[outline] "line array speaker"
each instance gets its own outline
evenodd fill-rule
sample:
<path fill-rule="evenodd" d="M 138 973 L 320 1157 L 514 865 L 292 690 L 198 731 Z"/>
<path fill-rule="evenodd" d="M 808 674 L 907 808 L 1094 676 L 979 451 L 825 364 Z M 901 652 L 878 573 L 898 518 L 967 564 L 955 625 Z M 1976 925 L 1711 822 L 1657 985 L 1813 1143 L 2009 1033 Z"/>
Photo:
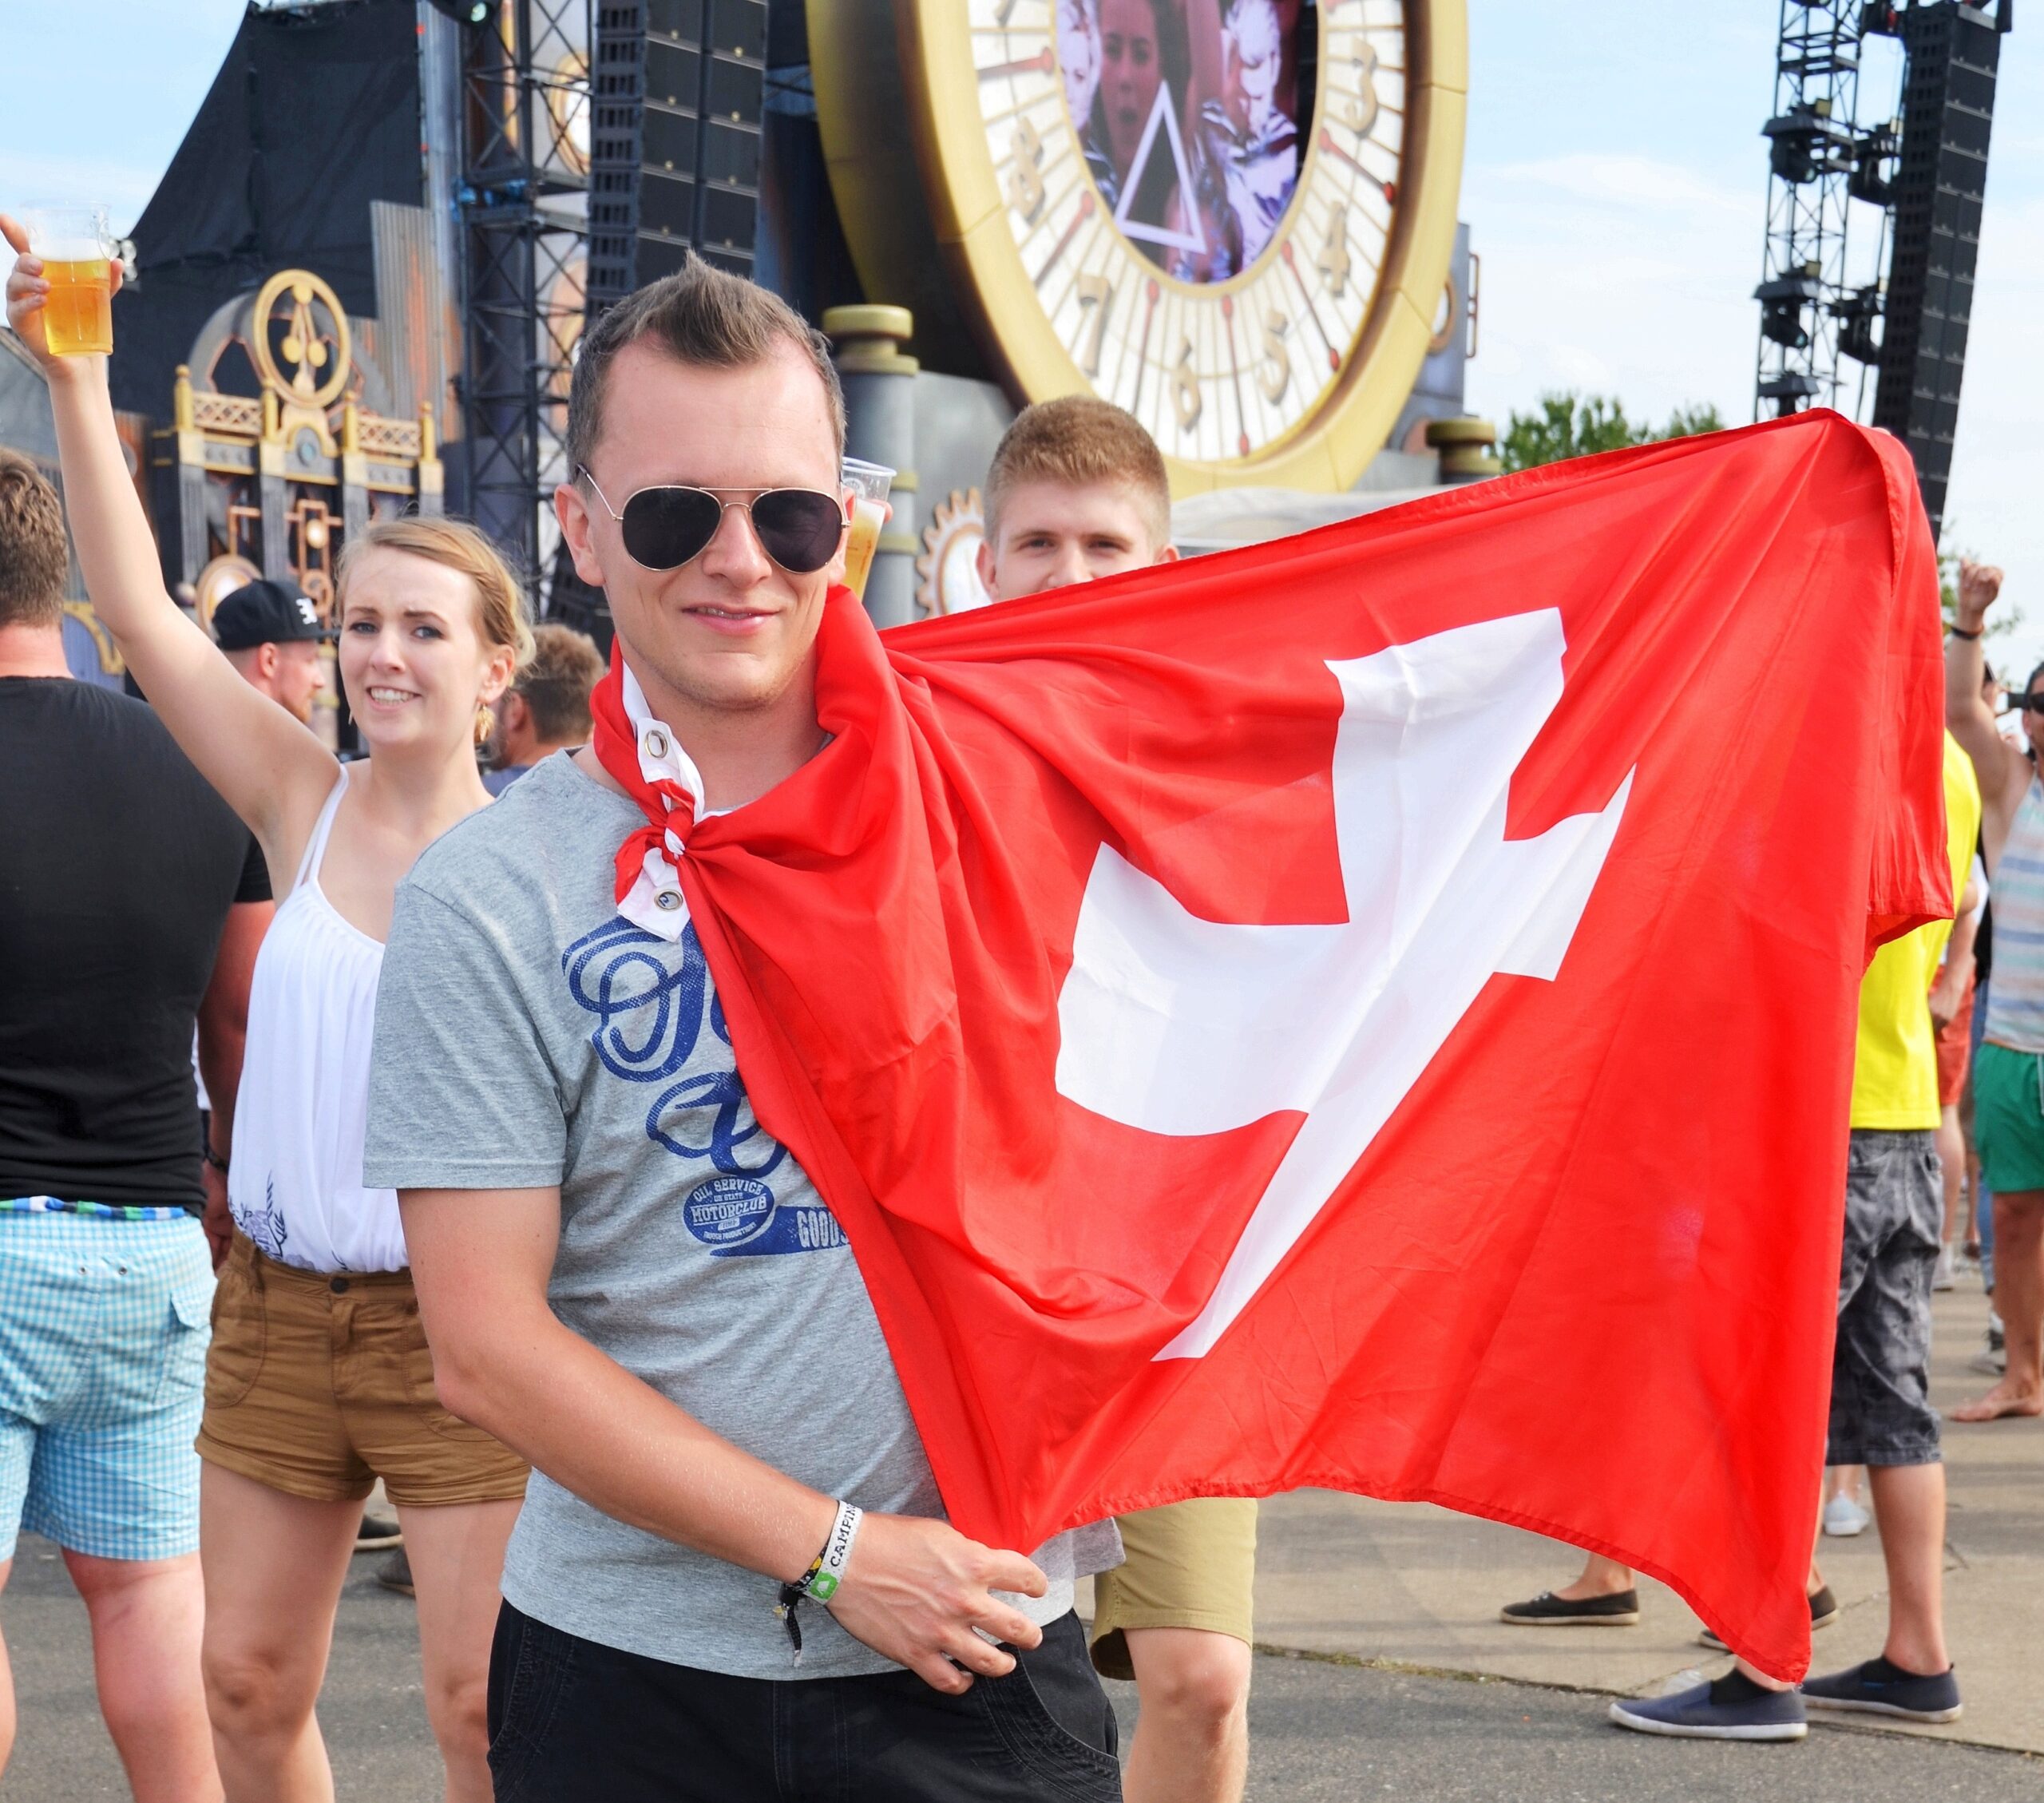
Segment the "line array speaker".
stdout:
<path fill-rule="evenodd" d="M 2002 33 L 2006 24 L 1957 0 L 1914 6 L 1900 16 L 1907 58 L 1899 165 L 1895 184 L 1895 227 L 1873 423 L 1903 438 L 1912 454 L 1933 532 L 1940 529 L 1952 454 L 1972 298 Z"/>
<path fill-rule="evenodd" d="M 767 0 L 600 0 L 596 9 L 591 166 L 588 307 L 592 316 L 639 287 L 678 269 L 687 251 L 736 273 L 751 274 L 757 237 Z"/>

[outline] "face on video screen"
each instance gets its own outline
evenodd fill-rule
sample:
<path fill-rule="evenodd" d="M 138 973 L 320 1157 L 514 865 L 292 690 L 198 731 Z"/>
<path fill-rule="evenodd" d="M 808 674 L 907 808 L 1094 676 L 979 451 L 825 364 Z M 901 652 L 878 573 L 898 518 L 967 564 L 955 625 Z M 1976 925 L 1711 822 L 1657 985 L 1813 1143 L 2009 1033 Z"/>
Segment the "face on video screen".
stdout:
<path fill-rule="evenodd" d="M 1320 18 L 1309 0 L 1056 0 L 1056 40 L 1066 106 L 1093 184 L 1119 230 L 1153 264 L 1180 280 L 1201 283 L 1225 280 L 1247 269 L 1271 241 L 1293 199 L 1308 132 Z"/>
<path fill-rule="evenodd" d="M 977 220 L 961 250 L 988 328 L 1025 392 L 1069 393 L 1077 383 L 1135 414 L 1171 457 L 1206 466 L 1285 458 L 1308 486 L 1327 479 L 1313 440 L 1350 409 L 1376 405 L 1353 367 L 1357 350 L 1381 345 L 1401 361 L 1384 386 L 1409 388 L 1412 296 L 1393 264 L 1394 222 L 1420 176 L 1419 208 L 1452 232 L 1452 184 L 1424 184 L 1427 162 L 1460 137 L 1460 86 L 1440 109 L 1412 105 L 1416 44 L 1422 93 L 1431 89 L 1425 38 L 1408 30 L 1437 0 L 957 0 L 953 54 L 971 57 L 979 118 L 958 118 L 957 79 L 929 99 L 961 179 L 983 153 L 1000 205 L 987 214 L 983 176 L 955 191 L 959 217 Z M 1430 147 L 1408 168 L 1408 121 L 1419 117 Z M 1358 454 L 1367 431 L 1341 439 L 1341 468 Z M 1440 290 L 1431 274 L 1421 283 L 1430 312 Z"/>

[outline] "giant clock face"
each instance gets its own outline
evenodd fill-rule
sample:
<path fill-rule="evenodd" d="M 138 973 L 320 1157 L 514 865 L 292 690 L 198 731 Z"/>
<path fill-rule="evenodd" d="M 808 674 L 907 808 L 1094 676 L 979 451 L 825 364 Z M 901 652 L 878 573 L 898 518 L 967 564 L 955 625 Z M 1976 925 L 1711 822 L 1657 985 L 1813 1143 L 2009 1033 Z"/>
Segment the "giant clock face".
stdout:
<path fill-rule="evenodd" d="M 933 263 L 1012 387 L 1028 400 L 1090 390 L 1133 411 L 1159 442 L 1180 489 L 1262 481 L 1321 489 L 1349 486 L 1385 440 L 1427 351 L 1453 246 L 1466 86 L 1464 0 L 901 0 L 890 30 L 910 132 L 881 117 L 846 69 L 884 26 L 888 9 L 860 0 L 810 0 L 812 53 L 834 188 L 869 294 L 929 309 Z M 913 255 L 898 176 L 909 145 L 937 259 Z"/>
<path fill-rule="evenodd" d="M 1131 410 L 1176 457 L 1210 465 L 1244 459 L 1283 440 L 1324 405 L 1358 339 L 1385 259 L 1401 173 L 1407 89 L 1403 0 L 972 0 L 977 102 L 1016 252 L 1057 338 L 1094 391 Z"/>

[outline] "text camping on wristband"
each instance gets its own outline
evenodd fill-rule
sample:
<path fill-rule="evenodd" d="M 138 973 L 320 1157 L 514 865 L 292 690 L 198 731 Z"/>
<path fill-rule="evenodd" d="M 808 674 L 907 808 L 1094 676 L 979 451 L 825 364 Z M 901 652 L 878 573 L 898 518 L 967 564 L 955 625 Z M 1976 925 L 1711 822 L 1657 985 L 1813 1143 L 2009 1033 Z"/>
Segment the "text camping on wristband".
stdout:
<path fill-rule="evenodd" d="M 834 1524 L 822 1547 L 800 1580 L 781 1584 L 774 1613 L 784 1623 L 792 1646 L 794 1663 L 800 1664 L 802 1655 L 802 1633 L 798 1613 L 798 1605 L 807 1597 L 827 1605 L 841 1584 L 864 1512 L 857 1506 L 839 1499 Z"/>

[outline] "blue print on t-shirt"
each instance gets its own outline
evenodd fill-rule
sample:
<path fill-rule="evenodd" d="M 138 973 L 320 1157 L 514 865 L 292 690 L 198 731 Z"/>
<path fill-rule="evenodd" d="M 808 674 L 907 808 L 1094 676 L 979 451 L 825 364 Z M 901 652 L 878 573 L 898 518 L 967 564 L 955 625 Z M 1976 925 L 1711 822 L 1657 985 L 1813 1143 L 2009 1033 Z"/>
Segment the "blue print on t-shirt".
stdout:
<path fill-rule="evenodd" d="M 706 961 L 692 924 L 674 947 L 621 918 L 615 918 L 568 946 L 561 959 L 571 996 L 597 1020 L 589 1040 L 605 1071 L 631 1082 L 664 1085 L 646 1113 L 647 1135 L 679 1159 L 706 1162 L 716 1175 L 698 1184 L 683 1202 L 684 1222 L 693 1236 L 718 1258 L 829 1250 L 847 1243 L 826 1207 L 782 1205 L 764 1179 L 784 1163 L 786 1150 L 768 1137 L 754 1115 L 733 1058 L 722 1006 L 711 991 Z M 683 1073 L 699 1049 L 720 1067 Z"/>

